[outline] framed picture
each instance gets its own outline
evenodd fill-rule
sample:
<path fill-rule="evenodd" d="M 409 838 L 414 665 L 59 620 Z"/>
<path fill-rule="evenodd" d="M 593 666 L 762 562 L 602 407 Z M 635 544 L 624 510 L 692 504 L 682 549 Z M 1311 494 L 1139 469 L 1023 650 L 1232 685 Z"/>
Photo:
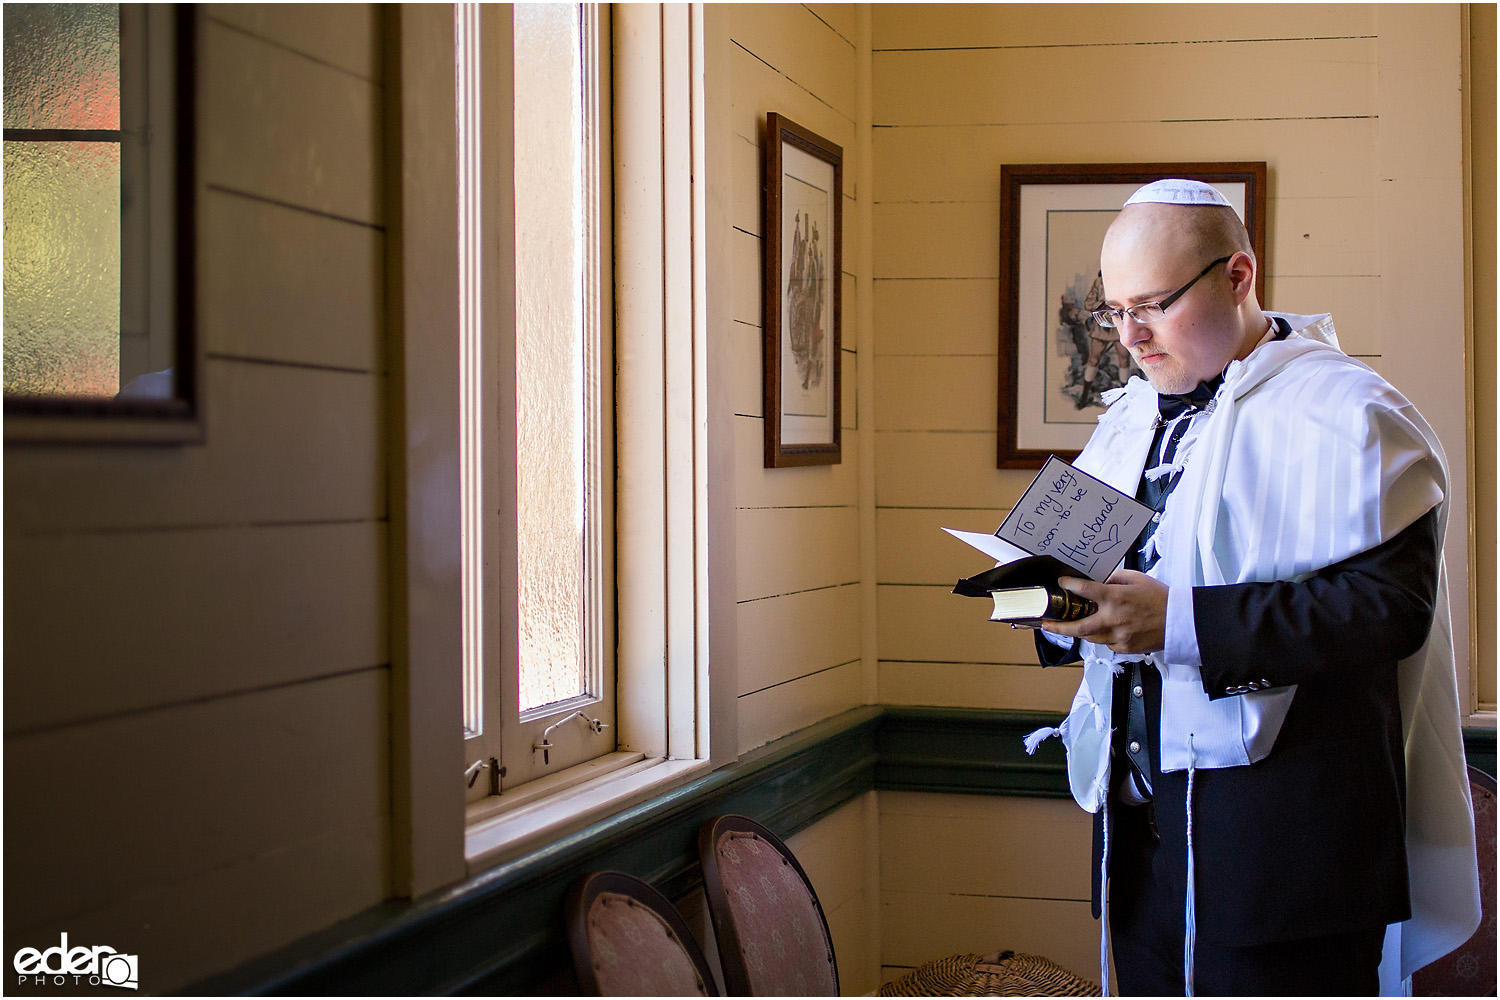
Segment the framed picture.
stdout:
<path fill-rule="evenodd" d="M 1265 214 L 1266 164 L 1262 162 L 1198 163 L 1003 165 L 1001 169 L 1001 210 L 998 450 L 998 468 L 1040 468 L 1050 454 L 1071 461 L 1087 441 L 1103 408 L 1101 394 L 1140 373 L 1113 331 L 1098 328 L 1089 314 L 1103 302 L 1098 258 L 1103 236 L 1127 197 L 1140 185 L 1171 176 L 1210 182 L 1224 194 L 1246 224 L 1258 262 L 1257 293 L 1265 305 Z"/>
<path fill-rule="evenodd" d="M 765 467 L 780 467 L 840 463 L 841 455 L 842 149 L 838 146 L 778 114 L 767 115 L 764 161 L 764 321 L 764 363 Z"/>

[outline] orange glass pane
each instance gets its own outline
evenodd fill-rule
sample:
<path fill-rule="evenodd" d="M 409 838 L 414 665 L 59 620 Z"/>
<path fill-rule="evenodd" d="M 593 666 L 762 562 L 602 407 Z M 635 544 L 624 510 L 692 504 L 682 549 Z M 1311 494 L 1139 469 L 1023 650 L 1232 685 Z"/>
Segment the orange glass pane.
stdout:
<path fill-rule="evenodd" d="M 3 32 L 4 40 L 3 122 L 5 128 L 90 129 L 120 129 L 120 21 L 118 4 L 5 4 Z"/>

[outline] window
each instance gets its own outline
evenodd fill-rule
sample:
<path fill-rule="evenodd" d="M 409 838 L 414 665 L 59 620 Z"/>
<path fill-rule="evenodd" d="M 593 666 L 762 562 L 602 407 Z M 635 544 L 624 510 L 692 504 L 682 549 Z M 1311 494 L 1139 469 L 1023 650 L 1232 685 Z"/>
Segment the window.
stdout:
<path fill-rule="evenodd" d="M 10 4 L 4 19 L 4 388 L 8 438 L 50 438 L 191 440 L 197 429 L 161 418 L 192 418 L 194 354 L 188 341 L 191 287 L 191 141 L 177 142 L 191 111 L 191 99 L 179 100 L 177 87 L 191 88 L 192 12 L 139 4 Z M 45 423 L 39 417 L 70 417 L 71 424 Z"/>
<path fill-rule="evenodd" d="M 448 648 L 463 650 L 463 719 L 468 785 L 465 861 L 472 873 L 709 767 L 709 703 L 733 702 L 733 679 L 709 685 L 709 537 L 732 546 L 732 531 L 709 527 L 707 274 L 702 7 L 695 5 L 541 5 L 542 9 L 460 4 L 451 25 L 455 171 L 445 174 L 416 129 L 403 129 L 402 341 L 406 388 L 401 492 L 406 517 L 401 554 L 406 601 L 395 668 L 397 817 L 411 817 L 411 886 L 425 886 L 444 863 L 445 812 L 435 804 L 461 777 L 440 765 L 444 735 L 436 723 Z M 430 124 L 440 81 L 421 54 L 436 43 L 421 9 L 401 10 L 402 56 L 404 82 L 402 114 Z M 527 78 L 537 52 L 578 59 L 565 84 Z M 455 178 L 458 230 L 424 196 Z M 732 587 L 725 576 L 715 590 L 723 616 L 733 618 Z M 443 380 L 450 359 L 462 361 L 457 394 Z M 463 608 L 461 629 L 446 613 L 449 588 Z M 542 628 L 537 604 L 562 609 Z M 464 501 L 450 506 L 444 482 Z M 728 415 L 715 432 L 731 438 Z M 720 739 L 732 754 L 732 728 Z"/>
<path fill-rule="evenodd" d="M 466 526 L 480 544 L 467 547 L 465 706 L 471 801 L 542 778 L 553 788 L 569 768 L 615 750 L 613 554 L 612 373 L 609 195 L 608 35 L 596 4 L 517 4 L 512 12 L 513 255 L 514 307 L 508 316 L 485 317 L 484 272 L 502 261 L 485 259 L 482 239 L 463 237 L 460 272 L 475 306 L 464 310 L 469 373 L 463 381 L 471 438 L 465 453 L 482 457 L 489 408 L 498 410 L 492 460 L 506 467 L 499 476 L 488 475 L 482 458 L 468 467 Z M 476 235 L 484 225 L 483 130 L 461 126 L 482 121 L 487 89 L 481 74 L 460 90 L 480 106 L 460 113 L 460 163 L 473 172 L 474 182 L 459 185 Z M 464 4 L 458 23 L 460 79 L 482 65 L 477 49 L 479 11 Z M 499 546 L 486 547 L 492 512 L 498 512 Z M 487 551 L 499 564 L 488 580 L 482 571 Z"/>

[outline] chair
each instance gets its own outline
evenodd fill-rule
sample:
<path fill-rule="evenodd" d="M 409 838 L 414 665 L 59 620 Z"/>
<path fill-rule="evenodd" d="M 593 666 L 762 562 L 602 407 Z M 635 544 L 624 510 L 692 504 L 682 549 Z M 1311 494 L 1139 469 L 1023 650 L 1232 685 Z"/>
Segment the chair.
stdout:
<path fill-rule="evenodd" d="M 1476 831 L 1476 847 L 1479 863 L 1482 915 L 1480 925 L 1470 939 L 1454 951 L 1416 971 L 1412 978 L 1413 996 L 1495 996 L 1497 983 L 1496 944 L 1496 780 L 1471 764 L 1468 769 Z"/>
<path fill-rule="evenodd" d="M 568 936 L 581 993 L 604 996 L 720 996 L 703 952 L 676 908 L 647 882 L 623 873 L 610 871 L 588 875 L 574 884 L 566 898 L 565 908 Z"/>
<path fill-rule="evenodd" d="M 708 820 L 699 831 L 699 856 L 727 994 L 734 996 L 839 996 L 836 960 L 826 919 L 809 879 L 789 849 L 769 830 L 744 816 L 728 815 Z"/>

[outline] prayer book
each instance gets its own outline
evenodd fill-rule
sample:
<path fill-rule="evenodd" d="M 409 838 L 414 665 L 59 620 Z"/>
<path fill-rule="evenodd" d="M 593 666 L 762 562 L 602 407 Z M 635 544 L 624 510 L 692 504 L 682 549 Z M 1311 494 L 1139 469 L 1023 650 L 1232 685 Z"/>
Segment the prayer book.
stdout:
<path fill-rule="evenodd" d="M 997 565 L 982 573 L 959 580 L 953 592 L 964 596 L 990 597 L 995 605 L 989 620 L 1032 626 L 1046 620 L 1077 620 L 1095 612 L 1094 603 L 1068 593 L 1056 582 L 1064 575 L 1103 581 L 1113 572 L 1153 515 L 1151 509 L 1130 496 L 1052 456 L 1001 525 L 993 534 L 943 528 L 950 534 L 996 559 Z"/>
<path fill-rule="evenodd" d="M 959 580 L 954 589 L 955 594 L 992 599 L 994 609 L 989 620 L 1029 626 L 1037 624 L 1043 619 L 1070 621 L 1086 617 L 1098 609 L 1094 602 L 1069 593 L 1058 584 L 1059 577 L 1082 575 L 1049 555 L 1028 555 L 1024 553 L 980 574 Z M 996 539 L 991 535 L 980 535 L 993 543 Z M 944 529 L 961 538 L 960 532 Z"/>
<path fill-rule="evenodd" d="M 1037 624 L 1044 620 L 1072 621 L 1087 617 L 1097 611 L 1097 604 L 1054 585 L 1043 584 L 1034 586 L 1008 588 L 989 591 L 995 607 L 989 619 L 1019 625 Z"/>

